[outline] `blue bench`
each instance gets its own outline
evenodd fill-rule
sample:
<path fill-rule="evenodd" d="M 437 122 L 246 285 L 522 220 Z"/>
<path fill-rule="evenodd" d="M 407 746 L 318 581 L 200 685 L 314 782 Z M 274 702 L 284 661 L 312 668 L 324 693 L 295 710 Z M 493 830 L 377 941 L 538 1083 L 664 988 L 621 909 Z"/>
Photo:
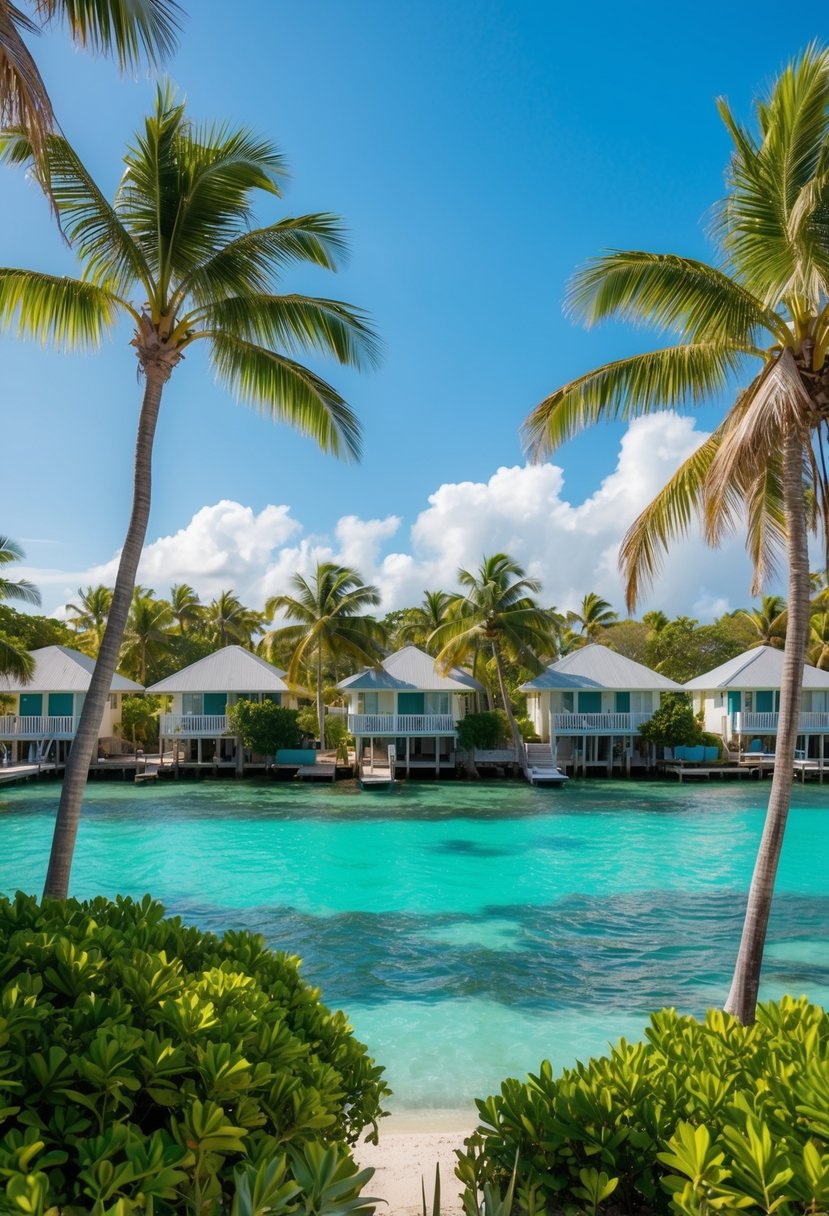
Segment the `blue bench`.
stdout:
<path fill-rule="evenodd" d="M 278 749 L 274 760 L 277 765 L 301 767 L 316 765 L 318 752 L 312 748 L 299 748 L 295 749 Z"/>

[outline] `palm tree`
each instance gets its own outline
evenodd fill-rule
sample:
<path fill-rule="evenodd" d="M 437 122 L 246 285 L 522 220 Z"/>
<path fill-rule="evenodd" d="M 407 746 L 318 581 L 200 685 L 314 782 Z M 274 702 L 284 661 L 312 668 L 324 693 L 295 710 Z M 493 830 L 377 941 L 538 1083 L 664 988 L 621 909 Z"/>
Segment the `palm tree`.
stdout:
<path fill-rule="evenodd" d="M 297 684 L 301 667 L 315 661 L 316 705 L 321 749 L 325 749 L 325 710 L 323 692 L 323 672 L 325 661 L 346 656 L 363 664 L 376 665 L 380 662 L 382 633 L 379 624 L 365 611 L 380 604 L 380 593 L 375 586 L 364 584 L 359 571 L 330 562 L 319 563 L 310 582 L 297 572 L 290 581 L 296 595 L 283 594 L 269 598 L 265 605 L 265 617 L 270 620 L 279 614 L 296 623 L 271 631 L 263 640 L 263 648 L 282 640 L 292 642 L 294 648 L 287 674 L 289 683 Z"/>
<path fill-rule="evenodd" d="M 809 662 L 816 667 L 823 670 L 829 670 L 829 612 L 821 611 L 811 615 L 807 656 Z"/>
<path fill-rule="evenodd" d="M 584 596 L 579 610 L 567 612 L 567 624 L 572 632 L 576 632 L 579 639 L 578 645 L 583 646 L 597 641 L 607 626 L 619 620 L 610 603 L 596 593 L 590 592 Z"/>
<path fill-rule="evenodd" d="M 750 891 L 742 939 L 726 1008 L 746 1024 L 753 1021 L 768 917 L 791 793 L 792 767 L 784 758 L 794 757 L 809 618 L 808 530 L 825 530 L 829 486 L 819 454 L 829 423 L 829 175 L 829 55 L 813 46 L 783 72 L 766 99 L 756 104 L 756 130 L 740 125 L 723 100 L 718 106 L 734 145 L 727 177 L 727 193 L 716 214 L 717 266 L 677 255 L 633 251 L 605 253 L 576 275 L 569 293 L 568 308 L 591 323 L 612 316 L 677 334 L 677 344 L 609 363 L 566 384 L 539 404 L 524 424 L 527 449 L 541 459 L 585 426 L 603 419 L 627 418 L 701 402 L 732 389 L 737 375 L 748 379 L 716 430 L 683 465 L 629 531 L 621 550 L 629 607 L 658 569 L 668 546 L 700 514 L 710 544 L 747 519 L 748 547 L 754 566 L 755 595 L 784 553 L 788 562 L 788 618 L 775 767 L 767 817 Z"/>
<path fill-rule="evenodd" d="M 114 56 L 123 70 L 138 67 L 143 59 L 156 66 L 176 48 L 181 9 L 175 0 L 30 0 L 31 18 L 11 0 L 0 0 L 0 127 L 19 127 L 26 134 L 42 170 L 42 179 L 48 190 L 47 139 L 57 126 L 48 92 L 25 40 L 25 35 L 36 33 L 60 20 L 67 26 L 71 38 L 77 46 Z"/>
<path fill-rule="evenodd" d="M 120 559 L 108 624 L 65 774 L 45 894 L 65 898 L 85 781 L 129 610 L 150 507 L 152 447 L 164 386 L 194 342 L 206 342 L 217 377 L 239 396 L 314 438 L 323 449 L 345 457 L 359 454 L 359 427 L 344 399 L 320 377 L 284 352 L 310 350 L 331 354 L 342 363 L 360 366 L 376 357 L 376 341 L 364 315 L 337 301 L 275 292 L 283 268 L 298 261 L 334 270 L 345 243 L 339 222 L 331 215 L 309 215 L 254 228 L 252 206 L 255 195 L 277 196 L 285 165 L 273 145 L 240 128 L 193 126 L 168 90 L 158 89 L 156 107 L 125 156 L 126 169 L 112 205 L 107 202 L 65 139 L 52 135 L 47 142 L 51 185 L 64 228 L 83 265 L 83 278 L 71 279 L 25 270 L 0 269 L 0 322 L 26 336 L 79 348 L 94 347 L 117 317 L 129 318 L 144 389 L 136 443 L 133 508 Z M 6 161 L 31 163 L 31 145 L 21 134 L 7 133 L 0 140 Z"/>
<path fill-rule="evenodd" d="M 523 743 L 506 689 L 503 666 L 505 657 L 522 664 L 535 675 L 544 668 L 539 656 L 548 651 L 553 643 L 550 617 L 531 596 L 541 590 L 538 580 L 526 576 L 524 569 L 506 554 L 498 553 L 483 559 L 478 571 L 458 570 L 458 582 L 467 589 L 466 595 L 456 595 L 449 619 L 436 629 L 430 640 L 437 653 L 436 663 L 446 669 L 465 660 L 466 656 L 480 648 L 488 650 L 494 661 L 502 704 L 508 717 L 519 757 L 523 757 Z"/>
<path fill-rule="evenodd" d="M 148 664 L 164 652 L 174 620 L 171 610 L 166 601 L 158 599 L 144 587 L 136 586 L 133 593 L 132 603 L 126 625 L 121 650 L 121 664 L 125 670 L 144 686 L 148 683 Z"/>
<path fill-rule="evenodd" d="M 430 637 L 434 632 L 447 618 L 448 611 L 454 597 L 448 593 L 440 590 L 432 591 L 426 590 L 421 605 L 406 610 L 404 618 L 397 632 L 396 641 L 398 645 L 413 645 L 424 648 L 428 651 Z"/>
<path fill-rule="evenodd" d="M 113 593 L 111 588 L 99 584 L 95 586 L 90 585 L 85 588 L 78 588 L 78 604 L 71 603 L 66 606 L 68 624 L 81 634 L 79 644 L 94 658 L 99 653 L 111 606 Z"/>
<path fill-rule="evenodd" d="M 204 629 L 215 645 L 222 648 L 234 644 L 240 645 L 248 649 L 253 649 L 253 635 L 261 630 L 262 622 L 261 614 L 243 605 L 237 596 L 231 591 L 223 591 L 205 608 L 202 623 Z"/>
<path fill-rule="evenodd" d="M 756 632 L 757 638 L 751 645 L 755 646 L 767 646 L 783 650 L 785 645 L 787 622 L 787 612 L 785 600 L 781 595 L 762 595 L 761 600 L 761 607 L 749 610 L 739 610 L 735 615 L 749 623 Z"/>
<path fill-rule="evenodd" d="M 185 633 L 192 629 L 197 627 L 203 622 L 205 614 L 205 608 L 194 589 L 186 583 L 171 585 L 169 605 L 171 613 L 180 633 Z"/>
<path fill-rule="evenodd" d="M 8 639 L 0 636 L 0 674 L 8 675 L 23 682 L 30 680 L 34 670 L 34 663 L 28 651 L 22 650 Z M 33 605 L 39 605 L 41 601 L 40 593 L 34 585 L 26 579 L 12 580 L 0 575 L 0 602 L 12 599 Z M 8 537 L 0 536 L 0 569 L 16 561 L 22 560 L 25 555 L 21 547 Z"/>

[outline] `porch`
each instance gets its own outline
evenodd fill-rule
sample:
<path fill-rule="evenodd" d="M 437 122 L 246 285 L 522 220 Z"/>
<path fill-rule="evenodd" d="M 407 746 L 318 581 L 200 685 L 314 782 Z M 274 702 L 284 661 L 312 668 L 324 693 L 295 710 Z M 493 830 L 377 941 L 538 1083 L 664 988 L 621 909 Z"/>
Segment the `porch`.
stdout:
<path fill-rule="evenodd" d="M 354 714 L 348 713 L 348 731 L 356 736 L 390 736 L 399 737 L 410 736 L 455 734 L 455 720 L 452 714 L 391 714 L 373 713 Z"/>

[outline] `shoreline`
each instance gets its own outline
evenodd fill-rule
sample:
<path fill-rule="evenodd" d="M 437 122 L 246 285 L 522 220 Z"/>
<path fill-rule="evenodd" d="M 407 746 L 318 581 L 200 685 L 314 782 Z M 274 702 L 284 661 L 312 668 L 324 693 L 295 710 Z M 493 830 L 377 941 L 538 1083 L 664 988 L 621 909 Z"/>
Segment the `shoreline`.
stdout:
<path fill-rule="evenodd" d="M 463 1148 L 464 1139 L 471 1134 L 477 1122 L 474 1110 L 427 1110 L 401 1110 L 380 1121 L 378 1146 L 361 1142 L 354 1148 L 354 1157 L 361 1168 L 372 1167 L 376 1172 L 364 1189 L 366 1194 L 385 1201 L 388 1212 L 398 1216 L 421 1216 L 423 1209 L 423 1192 L 425 1188 L 426 1210 L 431 1211 L 434 1192 L 436 1165 L 440 1170 L 441 1194 L 441 1216 L 457 1216 L 464 1211 L 460 1194 L 461 1186 L 454 1174 L 457 1150 Z"/>

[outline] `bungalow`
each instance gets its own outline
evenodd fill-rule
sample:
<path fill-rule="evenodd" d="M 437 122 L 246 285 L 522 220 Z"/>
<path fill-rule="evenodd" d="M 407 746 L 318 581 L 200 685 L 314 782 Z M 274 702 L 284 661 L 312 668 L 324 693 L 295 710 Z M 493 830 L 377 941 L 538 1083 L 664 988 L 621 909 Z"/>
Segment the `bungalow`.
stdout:
<path fill-rule="evenodd" d="M 482 691 L 481 685 L 467 673 L 455 667 L 445 674 L 437 672 L 433 657 L 413 646 L 407 646 L 384 659 L 379 668 L 369 668 L 338 683 L 348 704 L 348 729 L 355 737 L 358 768 L 366 756 L 373 770 L 376 758 L 381 765 L 388 766 L 389 749 L 393 748 L 397 768 L 403 768 L 407 775 L 413 770 L 433 770 L 436 776 L 455 768 L 456 722 L 465 715 L 468 695 Z"/>
<path fill-rule="evenodd" d="M 87 655 L 63 646 L 53 645 L 29 652 L 35 663 L 33 679 L 26 685 L 8 676 L 0 677 L 0 695 L 4 702 L 0 708 L 0 754 L 11 763 L 33 761 L 64 764 L 76 732 L 96 661 Z M 144 691 L 140 685 L 116 673 L 112 678 L 111 691 L 103 715 L 99 732 L 99 746 L 108 750 L 118 743 L 121 703 L 124 693 Z"/>
<path fill-rule="evenodd" d="M 772 647 L 758 646 L 747 651 L 686 683 L 685 689 L 692 694 L 695 710 L 704 716 L 705 729 L 719 735 L 731 746 L 746 749 L 759 744 L 764 751 L 773 751 L 773 738 L 777 732 L 783 668 L 783 651 Z M 829 758 L 829 673 L 804 663 L 804 671 L 798 747 L 811 759 Z"/>
<path fill-rule="evenodd" d="M 231 645 L 215 652 L 148 688 L 147 693 L 172 697 L 171 707 L 160 715 L 159 730 L 162 755 L 166 748 L 174 748 L 178 761 L 189 766 L 225 766 L 241 771 L 246 760 L 237 738 L 229 733 L 227 707 L 240 700 L 269 700 L 288 708 L 296 708 L 297 700 L 284 678 L 286 673 L 241 646 Z"/>
<path fill-rule="evenodd" d="M 651 748 L 641 749 L 638 738 L 639 727 L 650 718 L 659 706 L 662 692 L 681 691 L 681 685 L 600 644 L 590 644 L 568 654 L 549 666 L 546 671 L 520 688 L 527 694 L 527 711 L 541 740 L 550 744 L 554 761 L 561 766 L 584 772 L 591 768 L 605 769 L 609 774 L 616 767 L 629 771 L 631 767 L 650 767 L 655 759 Z"/>

